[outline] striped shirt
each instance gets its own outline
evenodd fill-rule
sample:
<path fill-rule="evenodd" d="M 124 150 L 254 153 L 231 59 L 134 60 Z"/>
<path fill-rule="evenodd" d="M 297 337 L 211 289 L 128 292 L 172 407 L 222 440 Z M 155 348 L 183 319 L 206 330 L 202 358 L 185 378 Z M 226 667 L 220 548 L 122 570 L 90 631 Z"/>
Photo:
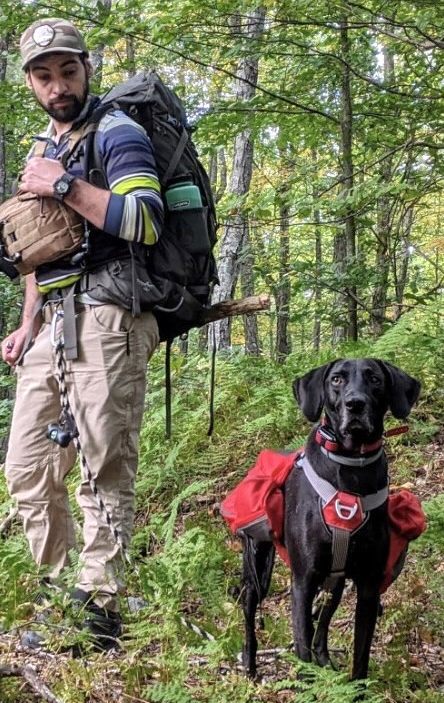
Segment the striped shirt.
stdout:
<path fill-rule="evenodd" d="M 96 139 L 102 167 L 111 193 L 103 229 L 108 234 L 127 241 L 150 245 L 155 243 L 159 238 L 163 222 L 163 207 L 152 144 L 150 139 L 142 127 L 120 110 L 113 110 L 103 116 L 98 127 Z M 68 148 L 69 140 L 69 132 L 62 136 L 58 144 L 54 140 L 54 131 L 51 123 L 42 138 L 48 143 L 45 152 L 46 157 L 60 160 Z M 68 167 L 68 172 L 77 177 L 84 179 L 83 160 L 77 160 Z M 89 98 L 81 115 L 90 111 L 93 98 Z M 80 117 L 77 123 L 82 122 Z"/>

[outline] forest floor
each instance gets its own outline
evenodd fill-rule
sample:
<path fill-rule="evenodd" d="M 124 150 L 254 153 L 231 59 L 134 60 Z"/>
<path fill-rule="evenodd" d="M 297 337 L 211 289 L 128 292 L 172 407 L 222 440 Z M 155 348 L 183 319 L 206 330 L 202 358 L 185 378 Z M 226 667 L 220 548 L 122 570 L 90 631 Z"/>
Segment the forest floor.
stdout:
<path fill-rule="evenodd" d="M 106 655 L 96 655 L 80 660 L 72 659 L 70 654 L 27 650 L 20 646 L 19 632 L 13 630 L 0 635 L 0 670 L 8 665 L 21 669 L 28 681 L 22 676 L 14 678 L 14 692 L 9 688 L 0 700 L 26 703 L 37 700 L 101 703 L 143 703 L 145 699 L 132 694 L 132 687 L 128 680 L 128 673 L 134 664 L 134 656 L 123 651 Z M 444 648 L 427 625 L 427 618 L 422 622 L 417 616 L 410 626 L 408 609 L 424 613 L 430 606 L 426 575 L 422 573 L 420 551 L 410 550 L 406 567 L 401 577 L 383 597 L 384 611 L 380 624 L 388 617 L 388 625 L 378 626 L 372 648 L 372 666 L 383 672 L 387 660 L 386 649 L 397 639 L 397 627 L 404 631 L 404 641 L 399 654 L 398 664 L 400 668 L 418 672 L 427 682 L 429 689 L 444 695 Z M 258 669 L 260 680 L 250 700 L 285 703 L 294 700 L 295 693 L 291 686 L 285 689 L 285 682 L 294 677 L 294 660 L 284 654 L 291 642 L 280 641 L 281 649 L 276 646 L 276 633 L 273 642 L 264 630 L 259 635 Z M 421 448 L 421 459 L 416 469 L 410 469 L 411 480 L 409 486 L 424 502 L 442 493 L 444 482 L 444 430 L 429 444 Z M 222 661 L 213 666 L 206 656 L 199 656 L 191 647 L 185 684 L 192 700 L 209 701 L 201 686 L 201 674 L 205 670 L 205 685 L 224 677 L 242 677 L 242 668 L 236 660 Z M 355 596 L 352 588 L 348 588 L 332 626 L 334 633 L 330 649 L 341 670 L 346 667 L 345 650 L 350 648 L 353 626 Z M 266 623 L 290 620 L 289 577 L 286 567 L 279 563 L 276 570 L 274 586 L 263 607 L 263 617 Z M 147 648 L 142 646 L 137 655 L 145 662 L 153 661 L 160 652 L 152 642 Z M 201 509 L 207 513 L 217 513 L 217 505 L 213 505 L 214 495 L 201 497 Z M 185 530 L 190 508 L 183 504 L 177 523 L 178 531 Z M 149 685 L 149 677 L 137 672 L 134 691 L 139 690 L 140 677 L 145 678 L 144 686 Z M 275 693 L 266 685 L 280 680 L 282 684 Z M 232 549 L 239 551 L 239 545 L 227 535 L 227 541 Z M 444 578 L 444 561 L 436 566 L 436 572 Z M 74 691 L 76 678 L 81 682 L 78 697 Z M 186 608 L 193 617 L 194 606 L 190 602 Z M 223 633 L 224 622 L 216 622 L 217 629 Z M 407 609 L 401 618 L 398 610 L 403 607 Z M 6 681 L 5 677 L 0 678 L 0 688 Z M 31 686 L 29 676 L 35 681 Z"/>

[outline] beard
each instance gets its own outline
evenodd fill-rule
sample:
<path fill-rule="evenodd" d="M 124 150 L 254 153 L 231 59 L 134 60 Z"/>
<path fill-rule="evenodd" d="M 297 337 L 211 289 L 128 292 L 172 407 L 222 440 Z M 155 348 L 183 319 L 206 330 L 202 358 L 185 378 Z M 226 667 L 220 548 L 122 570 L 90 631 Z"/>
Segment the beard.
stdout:
<path fill-rule="evenodd" d="M 85 104 L 89 91 L 89 81 L 87 75 L 83 92 L 80 97 L 72 94 L 67 94 L 59 97 L 55 100 L 45 105 L 38 100 L 39 103 L 46 113 L 57 122 L 64 124 L 73 122 L 80 114 Z M 67 103 L 62 107 L 55 107 L 54 104 L 62 101 Z"/>

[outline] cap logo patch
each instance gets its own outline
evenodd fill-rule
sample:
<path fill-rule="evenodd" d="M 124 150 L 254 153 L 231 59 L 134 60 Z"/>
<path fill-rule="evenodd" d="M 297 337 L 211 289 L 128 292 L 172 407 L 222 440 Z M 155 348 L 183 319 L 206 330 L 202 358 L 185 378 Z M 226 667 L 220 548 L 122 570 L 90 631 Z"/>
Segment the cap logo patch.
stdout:
<path fill-rule="evenodd" d="M 54 28 L 49 25 L 41 25 L 35 29 L 33 33 L 32 38 L 35 44 L 41 47 L 46 47 L 51 43 L 55 36 L 55 32 Z"/>

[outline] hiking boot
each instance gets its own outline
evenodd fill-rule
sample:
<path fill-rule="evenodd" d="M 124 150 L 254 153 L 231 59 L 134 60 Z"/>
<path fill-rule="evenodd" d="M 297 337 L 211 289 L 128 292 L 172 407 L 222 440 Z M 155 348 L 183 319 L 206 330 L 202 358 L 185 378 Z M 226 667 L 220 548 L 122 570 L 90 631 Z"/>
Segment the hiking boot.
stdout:
<path fill-rule="evenodd" d="M 120 614 L 100 607 L 92 601 L 92 595 L 76 588 L 70 595 L 70 608 L 63 608 L 64 616 L 63 621 L 53 622 L 56 609 L 51 607 L 51 594 L 46 591 L 48 583 L 43 583 L 34 601 L 43 608 L 34 618 L 34 627 L 22 631 L 20 635 L 20 642 L 23 647 L 36 650 L 55 646 L 56 651 L 71 651 L 74 657 L 80 657 L 91 651 L 106 652 L 115 649 L 120 649 L 118 639 L 121 635 L 122 629 L 122 622 Z"/>
<path fill-rule="evenodd" d="M 90 639 L 93 650 L 106 652 L 115 649 L 121 649 L 118 640 L 122 632 L 122 621 L 120 613 L 103 608 L 94 603 L 93 594 L 89 593 L 77 588 L 71 594 L 71 598 L 74 606 L 77 610 L 77 616 L 83 616 L 83 630 L 90 634 Z"/>
<path fill-rule="evenodd" d="M 86 606 L 85 613 L 84 628 L 91 634 L 92 638 L 93 649 L 97 651 L 107 651 L 121 649 L 118 640 L 122 633 L 122 621 L 120 613 L 107 610 L 92 603 Z"/>

